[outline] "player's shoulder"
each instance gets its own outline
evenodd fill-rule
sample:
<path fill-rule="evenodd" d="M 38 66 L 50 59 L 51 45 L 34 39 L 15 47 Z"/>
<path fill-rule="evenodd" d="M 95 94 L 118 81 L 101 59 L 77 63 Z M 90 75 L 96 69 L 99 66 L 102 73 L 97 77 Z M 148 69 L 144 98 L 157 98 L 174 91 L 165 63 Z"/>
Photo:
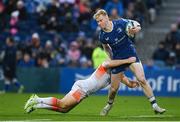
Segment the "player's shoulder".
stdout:
<path fill-rule="evenodd" d="M 118 24 L 119 23 L 128 22 L 128 19 L 121 18 L 113 20 L 113 23 L 117 23 Z"/>
<path fill-rule="evenodd" d="M 104 31 L 102 30 L 100 30 L 99 35 L 100 36 L 104 35 Z"/>
<path fill-rule="evenodd" d="M 99 40 L 102 42 L 104 38 L 105 33 L 102 29 L 99 33 Z"/>
<path fill-rule="evenodd" d="M 122 26 L 127 25 L 125 24 L 129 21 L 127 19 L 121 18 L 119 19 L 113 20 L 113 21 L 114 26 L 118 27 L 116 26 Z"/>

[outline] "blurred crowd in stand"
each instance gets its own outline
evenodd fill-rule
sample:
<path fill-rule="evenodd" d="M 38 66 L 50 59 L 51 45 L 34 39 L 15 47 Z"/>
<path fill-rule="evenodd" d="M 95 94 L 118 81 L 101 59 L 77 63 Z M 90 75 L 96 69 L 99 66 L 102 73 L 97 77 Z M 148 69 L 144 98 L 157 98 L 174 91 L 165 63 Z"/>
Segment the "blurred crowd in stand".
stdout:
<path fill-rule="evenodd" d="M 167 32 L 165 39 L 159 42 L 157 49 L 154 51 L 152 59 L 154 60 L 154 64 L 160 67 L 163 67 L 176 69 L 180 69 L 180 17 L 177 22 L 172 24 L 170 28 L 170 30 L 168 34 Z"/>
<path fill-rule="evenodd" d="M 17 57 L 17 66 L 22 67 L 42 67 L 46 68 L 51 67 L 65 66 L 76 67 L 93 67 L 93 64 L 100 58 L 104 59 L 106 57 L 104 53 L 96 53 L 101 52 L 102 48 L 97 44 L 98 40 L 98 34 L 99 28 L 97 28 L 97 23 L 93 20 L 92 16 L 97 9 L 102 8 L 106 10 L 112 19 L 117 19 L 121 17 L 137 20 L 144 27 L 155 22 L 157 16 L 163 4 L 163 0 L 92 0 L 94 1 L 86 0 L 0 0 L 0 52 L 3 52 L 4 48 L 8 46 L 6 44 L 6 40 L 11 37 L 14 41 L 16 49 Z M 173 24 L 171 31 L 167 36 L 166 40 L 160 43 L 158 48 L 155 52 L 153 58 L 155 60 L 160 61 L 160 63 L 165 62 L 164 64 L 170 66 L 174 64 L 174 62 L 179 62 L 179 58 L 174 61 L 174 57 L 180 57 L 179 52 L 180 44 L 177 42 L 180 40 L 179 31 L 178 31 L 180 27 L 179 24 Z M 3 56 L 1 53 L 0 57 L 2 60 Z"/>

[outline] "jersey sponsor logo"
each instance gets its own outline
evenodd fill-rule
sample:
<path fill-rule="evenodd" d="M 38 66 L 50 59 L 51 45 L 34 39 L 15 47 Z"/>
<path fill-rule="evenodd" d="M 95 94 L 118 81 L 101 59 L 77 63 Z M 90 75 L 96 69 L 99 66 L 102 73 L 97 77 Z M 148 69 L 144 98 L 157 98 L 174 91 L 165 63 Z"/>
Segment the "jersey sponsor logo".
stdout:
<path fill-rule="evenodd" d="M 117 44 L 123 40 L 126 36 L 124 35 L 121 39 L 115 38 L 115 42 L 112 44 L 111 45 L 113 46 Z"/>
<path fill-rule="evenodd" d="M 108 41 L 109 39 L 109 37 L 106 37 L 105 40 Z"/>

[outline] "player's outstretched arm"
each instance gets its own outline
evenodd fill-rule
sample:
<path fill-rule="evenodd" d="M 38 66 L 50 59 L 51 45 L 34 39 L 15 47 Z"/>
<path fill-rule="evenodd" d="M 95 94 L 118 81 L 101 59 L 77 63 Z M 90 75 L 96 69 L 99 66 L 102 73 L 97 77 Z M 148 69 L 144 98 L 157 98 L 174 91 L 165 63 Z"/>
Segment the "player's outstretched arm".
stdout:
<path fill-rule="evenodd" d="M 117 60 L 109 60 L 105 61 L 105 64 L 106 68 L 111 68 L 116 67 L 123 64 L 132 63 L 136 61 L 136 57 L 131 57 L 127 59 Z"/>

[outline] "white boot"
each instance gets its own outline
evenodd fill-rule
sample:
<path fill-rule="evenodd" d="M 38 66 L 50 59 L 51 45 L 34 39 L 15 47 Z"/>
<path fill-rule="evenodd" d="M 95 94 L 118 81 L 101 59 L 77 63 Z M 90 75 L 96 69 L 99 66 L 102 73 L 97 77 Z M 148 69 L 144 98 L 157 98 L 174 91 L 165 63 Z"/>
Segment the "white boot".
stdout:
<path fill-rule="evenodd" d="M 155 104 L 152 106 L 155 113 L 155 114 L 159 114 L 157 113 L 162 114 L 167 111 L 166 110 L 166 109 L 160 107 L 156 104 Z"/>
<path fill-rule="evenodd" d="M 111 109 L 113 105 L 114 104 L 107 104 L 102 110 L 100 113 L 101 116 L 105 116 L 108 115 L 108 114 Z"/>

